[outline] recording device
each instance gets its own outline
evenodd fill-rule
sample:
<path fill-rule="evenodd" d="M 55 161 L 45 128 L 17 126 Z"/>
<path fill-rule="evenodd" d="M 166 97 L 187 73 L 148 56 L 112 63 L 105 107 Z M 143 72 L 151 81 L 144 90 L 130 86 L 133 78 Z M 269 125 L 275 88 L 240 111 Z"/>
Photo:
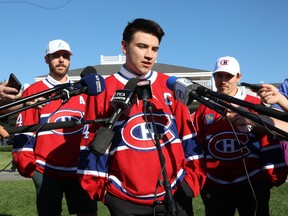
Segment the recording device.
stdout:
<path fill-rule="evenodd" d="M 137 83 L 137 85 L 136 92 L 139 100 L 147 101 L 149 101 L 147 100 L 152 98 L 152 96 L 151 81 L 149 80 L 139 80 Z"/>
<path fill-rule="evenodd" d="M 175 98 L 186 105 L 188 105 L 195 99 L 201 103 L 205 102 L 209 102 L 201 97 L 209 98 L 216 102 L 217 104 L 221 103 L 222 106 L 227 106 L 226 102 L 236 104 L 240 106 L 248 108 L 253 110 L 261 114 L 267 115 L 284 121 L 288 121 L 288 117 L 287 113 L 274 109 L 267 108 L 261 104 L 255 104 L 224 94 L 219 93 L 211 90 L 205 87 L 186 78 L 178 78 L 174 76 L 169 77 L 166 83 L 167 87 L 174 92 Z M 230 109 L 239 113 L 241 111 L 235 107 L 231 106 Z M 249 118 L 249 116 L 246 116 L 242 113 L 245 117 Z M 252 120 L 258 122 L 258 121 L 254 119 Z M 202 99 L 201 101 L 198 99 Z"/>
<path fill-rule="evenodd" d="M 22 85 L 21 83 L 13 73 L 11 73 L 9 77 L 8 84 L 7 86 L 10 87 L 17 89 L 19 91 L 16 93 L 13 94 L 18 94 L 22 86 Z"/>
<path fill-rule="evenodd" d="M 138 79 L 134 78 L 130 79 L 122 90 L 117 90 L 114 94 L 110 101 L 110 104 L 114 109 L 115 110 L 111 117 L 110 117 L 106 123 L 109 127 L 103 127 L 101 126 L 96 133 L 94 138 L 92 142 L 89 147 L 90 150 L 97 155 L 103 155 L 109 147 L 114 136 L 114 133 L 113 128 L 116 122 L 123 113 L 125 114 L 125 113 L 129 112 L 130 108 L 132 105 L 136 90 Z"/>
<path fill-rule="evenodd" d="M 17 110 L 12 110 L 11 112 L 0 115 L 0 119 L 5 117 L 39 105 L 54 100 L 61 99 L 67 101 L 71 97 L 79 94 L 84 93 L 88 95 L 95 96 L 101 93 L 105 90 L 105 81 L 103 77 L 99 75 L 95 74 L 90 74 L 83 77 L 79 82 L 73 83 L 67 83 L 54 86 L 54 88 L 48 89 L 44 91 L 36 93 L 36 94 L 28 96 L 4 105 L 0 107 L 0 111 L 4 110 L 17 105 L 22 104 L 40 97 L 48 98 L 44 101 L 41 101 L 21 108 Z M 82 73 L 87 71 L 86 67 Z M 52 93 L 55 93 L 52 97 Z"/>
<path fill-rule="evenodd" d="M 97 73 L 96 69 L 90 66 L 88 66 L 82 71 L 81 75 L 83 78 L 79 81 L 75 83 L 70 84 L 66 86 L 62 89 L 60 91 L 56 92 L 56 95 L 61 98 L 69 98 L 72 96 L 84 93 L 88 95 L 95 96 L 103 92 L 106 88 L 104 79 L 101 75 L 97 75 Z"/>
<path fill-rule="evenodd" d="M 251 90 L 256 92 L 260 89 L 262 88 L 261 85 L 254 84 L 250 84 L 245 82 L 241 82 L 240 85 L 243 86 L 250 88 Z"/>
<path fill-rule="evenodd" d="M 86 66 L 82 72 L 81 71 L 80 77 L 83 78 L 87 75 L 91 74 L 95 74 L 93 75 L 97 74 L 97 72 L 95 68 L 91 66 L 87 66 L 87 68 Z"/>
<path fill-rule="evenodd" d="M 186 78 L 178 78 L 174 76 L 172 76 L 168 78 L 166 82 L 167 87 L 174 92 L 176 99 L 187 106 L 193 101 L 190 96 L 190 94 L 194 89 L 194 87 L 192 81 Z"/>

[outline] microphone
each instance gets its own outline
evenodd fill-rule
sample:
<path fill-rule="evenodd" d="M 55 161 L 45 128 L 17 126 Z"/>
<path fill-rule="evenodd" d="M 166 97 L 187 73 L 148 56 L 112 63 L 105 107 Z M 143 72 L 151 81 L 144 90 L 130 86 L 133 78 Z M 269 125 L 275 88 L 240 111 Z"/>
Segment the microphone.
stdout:
<path fill-rule="evenodd" d="M 83 77 L 80 81 L 76 82 L 64 87 L 65 88 L 57 92 L 56 93 L 56 97 L 59 96 L 57 97 L 68 99 L 72 96 L 84 93 L 91 96 L 95 96 L 101 93 L 105 90 L 105 83 L 104 79 L 101 75 L 93 74 L 88 74 Z"/>
<path fill-rule="evenodd" d="M 142 100 L 147 102 L 149 98 L 150 100 L 152 97 L 151 81 L 149 80 L 139 80 L 137 83 L 137 88 L 136 90 L 138 97 L 139 100 Z"/>
<path fill-rule="evenodd" d="M 117 90 L 114 94 L 109 103 L 114 109 L 115 110 L 111 117 L 110 117 L 106 123 L 109 127 L 103 127 L 101 126 L 96 133 L 94 138 L 92 142 L 89 146 L 90 150 L 97 155 L 103 155 L 109 147 L 114 136 L 114 133 L 113 128 L 116 122 L 122 114 L 128 113 L 133 102 L 134 97 L 136 93 L 136 89 L 138 80 L 137 78 L 133 78 L 128 81 L 123 90 Z"/>
<path fill-rule="evenodd" d="M 176 99 L 187 106 L 191 103 L 192 103 L 193 99 L 190 97 L 190 93 L 194 90 L 194 85 L 190 79 L 184 78 L 178 78 L 174 76 L 172 76 L 168 78 L 166 82 L 167 87 L 174 92 Z"/>
<path fill-rule="evenodd" d="M 238 105 L 244 107 L 251 109 L 261 114 L 276 118 L 283 121 L 288 121 L 288 117 L 287 113 L 274 109 L 267 108 L 267 107 L 261 104 L 255 104 L 224 94 L 219 93 L 211 90 L 205 87 L 186 78 L 179 78 L 172 76 L 167 79 L 166 84 L 169 89 L 173 91 L 176 99 L 181 102 L 187 106 L 196 98 L 197 101 L 201 96 L 207 97 L 219 103 L 223 106 L 226 103 L 221 103 L 224 101 Z M 202 103 L 201 101 L 198 102 Z"/>
<path fill-rule="evenodd" d="M 81 71 L 80 77 L 83 78 L 87 75 L 91 74 L 95 74 L 93 75 L 97 74 L 97 72 L 95 68 L 91 66 L 87 66 L 87 68 L 86 66 L 82 72 Z"/>
<path fill-rule="evenodd" d="M 143 100 L 143 110 L 145 114 L 146 112 L 146 111 L 148 100 L 152 98 L 152 94 L 151 83 L 150 85 L 151 81 L 149 80 L 139 80 L 137 84 L 136 93 L 137 91 L 138 98 L 139 100 Z"/>

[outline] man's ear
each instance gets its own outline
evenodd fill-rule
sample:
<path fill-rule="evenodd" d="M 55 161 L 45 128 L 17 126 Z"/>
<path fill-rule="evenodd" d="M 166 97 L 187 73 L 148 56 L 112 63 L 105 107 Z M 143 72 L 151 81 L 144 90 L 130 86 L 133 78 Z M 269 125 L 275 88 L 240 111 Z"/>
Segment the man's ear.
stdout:
<path fill-rule="evenodd" d="M 122 40 L 121 43 L 121 47 L 123 54 L 125 54 L 126 56 L 127 48 L 127 42 L 124 40 Z"/>
<path fill-rule="evenodd" d="M 49 64 L 49 58 L 47 54 L 44 58 L 46 63 Z"/>

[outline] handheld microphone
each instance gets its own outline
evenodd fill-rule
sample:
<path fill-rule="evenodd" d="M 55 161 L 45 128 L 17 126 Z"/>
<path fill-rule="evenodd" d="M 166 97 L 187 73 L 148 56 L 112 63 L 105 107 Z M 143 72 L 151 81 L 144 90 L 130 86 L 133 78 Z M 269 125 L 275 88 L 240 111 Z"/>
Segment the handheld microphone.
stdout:
<path fill-rule="evenodd" d="M 123 90 L 117 90 L 110 101 L 110 104 L 114 109 L 115 110 L 111 117 L 110 117 L 106 123 L 109 127 L 103 127 L 101 126 L 96 133 L 94 138 L 92 142 L 89 146 L 90 150 L 97 155 L 103 155 L 109 147 L 114 136 L 114 133 L 113 128 L 116 122 L 123 113 L 125 113 L 129 112 L 130 108 L 132 105 L 133 101 L 136 91 L 137 83 L 138 79 L 134 78 L 133 78 L 128 81 Z"/>
<path fill-rule="evenodd" d="M 139 100 L 147 101 L 149 101 L 147 100 L 152 98 L 152 96 L 151 81 L 149 80 L 139 80 L 137 83 L 137 90 L 136 88 L 137 95 Z"/>
<path fill-rule="evenodd" d="M 92 66 L 87 66 L 87 68 L 86 66 L 82 72 L 81 71 L 80 77 L 83 78 L 87 75 L 91 74 L 95 74 L 93 75 L 97 74 L 97 70 Z"/>
<path fill-rule="evenodd" d="M 250 84 L 245 82 L 241 82 L 240 85 L 243 86 L 250 88 L 252 91 L 256 92 L 263 87 L 260 86 L 262 85 L 254 84 Z"/>
<path fill-rule="evenodd" d="M 176 99 L 187 106 L 191 103 L 192 103 L 193 99 L 190 97 L 190 93 L 194 90 L 194 86 L 193 82 L 189 79 L 185 78 L 178 78 L 174 76 L 172 76 L 168 78 L 166 82 L 167 87 L 174 92 Z"/>
<path fill-rule="evenodd" d="M 101 93 L 105 90 L 105 80 L 101 75 L 97 75 L 97 71 L 93 67 L 89 66 L 83 70 L 81 74 L 87 74 L 78 82 L 74 83 L 70 83 L 60 84 L 53 87 L 55 88 L 48 89 L 44 91 L 36 93 L 36 94 L 28 96 L 4 105 L 0 107 L 0 111 L 4 110 L 17 105 L 26 103 L 27 102 L 40 97 L 44 97 L 48 99 L 47 100 L 35 103 L 31 105 L 23 107 L 19 109 L 0 115 L 0 119 L 8 116 L 39 105 L 46 102 L 59 99 L 66 100 L 75 95 L 79 94 L 84 93 L 88 95 L 95 96 Z M 51 96 L 54 92 L 55 96 Z"/>
<path fill-rule="evenodd" d="M 148 100 L 152 98 L 152 94 L 151 83 L 150 85 L 151 81 L 149 80 L 139 80 L 137 84 L 137 88 L 136 89 L 137 95 L 139 100 L 143 100 L 143 110 L 145 114 L 146 112 L 146 111 Z"/>
<path fill-rule="evenodd" d="M 84 93 L 91 96 L 95 96 L 101 93 L 105 90 L 105 82 L 103 77 L 99 75 L 95 74 L 87 74 L 89 75 L 85 75 L 80 81 L 73 84 L 71 84 L 58 92 L 56 92 L 56 95 L 59 95 L 59 97 L 63 98 L 69 98 L 72 96 Z"/>
<path fill-rule="evenodd" d="M 254 104 L 228 95 L 215 92 L 205 87 L 186 78 L 178 78 L 174 76 L 167 79 L 166 84 L 168 88 L 174 92 L 176 99 L 183 103 L 183 104 L 188 105 L 195 99 L 202 103 L 199 99 L 203 96 L 211 99 L 218 103 L 218 104 L 224 101 L 230 103 L 237 104 L 237 105 L 251 109 L 261 114 L 267 115 L 278 119 L 284 121 L 288 121 L 288 117 L 287 113 L 274 109 L 267 108 L 261 104 Z M 234 111 L 236 110 L 232 107 L 228 107 Z M 225 104 L 224 102 L 222 106 Z"/>

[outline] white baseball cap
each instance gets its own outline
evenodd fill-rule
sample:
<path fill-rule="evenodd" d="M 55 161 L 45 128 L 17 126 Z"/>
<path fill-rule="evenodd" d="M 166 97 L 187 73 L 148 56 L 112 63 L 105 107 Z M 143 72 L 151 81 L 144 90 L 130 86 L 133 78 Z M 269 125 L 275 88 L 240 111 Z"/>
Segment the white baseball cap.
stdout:
<path fill-rule="evenodd" d="M 57 40 L 53 40 L 48 43 L 46 50 L 46 55 L 54 53 L 58 51 L 63 50 L 67 51 L 71 54 L 69 55 L 73 55 L 73 54 L 68 43 L 63 40 L 59 39 L 55 39 Z"/>
<path fill-rule="evenodd" d="M 231 74 L 235 76 L 238 73 L 240 73 L 240 66 L 238 62 L 234 57 L 226 56 L 224 57 L 222 57 L 218 58 L 214 69 L 214 73 L 219 72 L 226 72 Z"/>

